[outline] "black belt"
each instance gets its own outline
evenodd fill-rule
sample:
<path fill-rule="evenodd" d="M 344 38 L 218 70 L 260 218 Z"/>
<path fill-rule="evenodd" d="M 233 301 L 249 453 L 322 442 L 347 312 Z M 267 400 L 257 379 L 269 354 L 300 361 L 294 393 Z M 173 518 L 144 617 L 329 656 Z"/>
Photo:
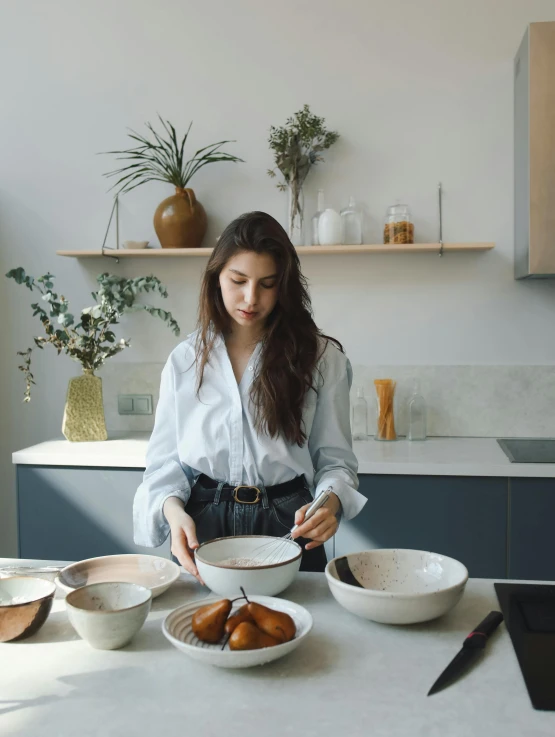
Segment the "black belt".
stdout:
<path fill-rule="evenodd" d="M 220 497 L 220 501 L 233 501 L 245 504 L 255 504 L 261 502 L 261 489 L 254 485 L 243 485 L 233 486 L 225 483 L 221 490 Z M 213 501 L 215 496 L 214 491 L 220 483 L 203 474 L 201 474 L 191 492 L 191 500 L 196 501 Z M 291 494 L 305 488 L 303 475 L 283 483 L 265 487 L 266 492 L 268 499 L 273 499 Z"/>

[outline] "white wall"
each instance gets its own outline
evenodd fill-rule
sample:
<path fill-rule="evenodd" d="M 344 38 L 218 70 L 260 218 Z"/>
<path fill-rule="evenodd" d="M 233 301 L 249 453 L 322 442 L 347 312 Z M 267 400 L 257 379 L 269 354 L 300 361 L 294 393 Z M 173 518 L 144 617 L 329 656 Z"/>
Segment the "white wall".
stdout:
<path fill-rule="evenodd" d="M 314 210 L 316 188 L 323 186 L 329 203 L 340 208 L 351 193 L 363 202 L 368 215 L 366 242 L 379 242 L 385 207 L 399 198 L 412 206 L 418 241 L 437 239 L 436 185 L 440 179 L 445 187 L 445 240 L 495 240 L 497 250 L 486 255 L 310 257 L 305 262 L 318 324 L 343 342 L 354 364 L 553 364 L 555 355 L 552 333 L 555 288 L 552 282 L 516 283 L 512 271 L 512 60 L 528 21 L 555 19 L 553 0 L 347 0 L 283 0 L 278 5 L 251 0 L 79 0 L 0 1 L 0 67 L 2 71 L 0 129 L 0 272 L 19 265 L 36 275 L 51 270 L 76 310 L 88 303 L 95 275 L 105 268 L 130 276 L 151 271 L 151 264 L 140 260 L 118 265 L 62 259 L 53 255 L 56 248 L 99 248 L 112 202 L 102 175 L 115 161 L 95 153 L 128 145 L 125 127 L 140 129 L 159 112 L 182 130 L 193 119 L 190 151 L 222 138 L 238 139 L 226 148 L 247 160 L 244 165 L 221 164 L 203 169 L 192 184 L 211 217 L 207 245 L 233 217 L 246 210 L 263 208 L 284 221 L 286 201 L 265 173 L 272 162 L 266 139 L 270 124 L 280 125 L 306 102 L 343 136 L 307 181 L 307 211 Z M 54 354 L 36 356 L 37 386 L 31 406 L 21 406 L 22 379 L 16 368 L 15 350 L 29 346 L 36 326 L 29 313 L 30 293 L 4 280 L 0 284 L 0 306 L 3 315 L 0 366 L 2 425 L 0 467 L 0 554 L 13 550 L 15 526 L 10 451 L 58 434 L 67 380 L 78 367 Z M 187 333 L 193 328 L 202 260 L 156 262 L 156 273 L 171 290 L 168 302 Z M 151 222 L 154 209 L 171 188 L 152 183 L 123 198 L 122 237 L 155 239 Z M 162 361 L 174 343 L 173 335 L 147 317 L 136 318 L 123 325 L 133 344 L 123 361 Z"/>

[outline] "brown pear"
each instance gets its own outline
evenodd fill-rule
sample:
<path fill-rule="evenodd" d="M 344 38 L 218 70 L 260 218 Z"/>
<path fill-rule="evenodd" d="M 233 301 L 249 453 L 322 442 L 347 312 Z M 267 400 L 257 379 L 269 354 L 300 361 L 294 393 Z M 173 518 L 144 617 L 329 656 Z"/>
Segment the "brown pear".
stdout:
<path fill-rule="evenodd" d="M 248 610 L 257 626 L 261 630 L 282 643 L 292 640 L 296 633 L 296 627 L 292 618 L 286 613 L 274 610 L 254 602 L 248 603 Z"/>
<path fill-rule="evenodd" d="M 233 631 L 229 639 L 229 646 L 231 650 L 246 650 L 259 649 L 274 646 L 280 644 L 278 640 L 272 637 L 261 630 L 254 623 L 245 621 L 239 624 Z"/>
<path fill-rule="evenodd" d="M 254 623 L 254 621 L 248 610 L 248 604 L 244 604 L 246 605 L 241 606 L 234 615 L 229 617 L 225 625 L 225 631 L 227 634 L 231 634 L 237 626 L 243 622 L 249 622 Z"/>
<path fill-rule="evenodd" d="M 225 599 L 199 608 L 194 614 L 192 618 L 192 629 L 197 638 L 208 643 L 216 643 L 222 638 L 226 621 L 232 607 L 232 603 L 229 599 Z"/>

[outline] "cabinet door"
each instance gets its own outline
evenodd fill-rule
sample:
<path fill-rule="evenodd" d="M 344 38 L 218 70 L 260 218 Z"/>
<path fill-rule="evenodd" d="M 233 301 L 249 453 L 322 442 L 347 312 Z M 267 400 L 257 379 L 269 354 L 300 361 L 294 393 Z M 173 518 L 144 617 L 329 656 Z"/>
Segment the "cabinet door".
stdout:
<path fill-rule="evenodd" d="M 551 581 L 555 580 L 555 479 L 533 478 L 510 479 L 509 495 L 509 577 L 519 579 L 547 580 Z"/>
<path fill-rule="evenodd" d="M 507 572 L 507 479 L 493 478 L 381 475 L 360 475 L 360 490 L 369 500 L 360 514 L 349 522 L 343 521 L 336 536 L 336 555 L 372 548 L 402 548 L 427 550 L 453 557 L 464 564 L 472 577 L 506 578 Z"/>
<path fill-rule="evenodd" d="M 76 560 L 106 555 L 137 552 L 170 557 L 170 546 L 169 539 L 159 548 L 143 548 L 134 544 L 132 509 L 134 495 L 142 480 L 143 469 L 135 469 L 18 466 L 17 476 L 19 530 L 19 553 L 21 557 L 35 559 Z"/>

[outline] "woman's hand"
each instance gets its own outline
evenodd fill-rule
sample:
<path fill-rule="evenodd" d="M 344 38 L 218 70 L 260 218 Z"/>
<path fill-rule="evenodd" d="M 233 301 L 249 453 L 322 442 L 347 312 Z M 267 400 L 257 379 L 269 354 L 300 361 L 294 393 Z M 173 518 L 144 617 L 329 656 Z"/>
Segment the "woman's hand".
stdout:
<path fill-rule="evenodd" d="M 199 545 L 196 535 L 196 526 L 194 520 L 184 510 L 183 502 L 176 497 L 169 497 L 165 502 L 163 508 L 163 513 L 170 526 L 171 536 L 171 552 L 176 557 L 183 568 L 193 575 L 202 585 L 205 585 L 199 573 L 194 560 L 194 555 L 193 551 L 199 547 Z"/>
<path fill-rule="evenodd" d="M 307 504 L 298 509 L 295 515 L 295 524 L 300 525 L 292 535 L 293 539 L 300 537 L 308 538 L 312 541 L 306 544 L 306 550 L 312 549 L 321 545 L 329 539 L 336 533 L 338 526 L 336 515 L 339 511 L 341 507 L 340 501 L 336 494 L 331 491 L 329 500 L 304 522 L 305 514 L 311 504 Z"/>

